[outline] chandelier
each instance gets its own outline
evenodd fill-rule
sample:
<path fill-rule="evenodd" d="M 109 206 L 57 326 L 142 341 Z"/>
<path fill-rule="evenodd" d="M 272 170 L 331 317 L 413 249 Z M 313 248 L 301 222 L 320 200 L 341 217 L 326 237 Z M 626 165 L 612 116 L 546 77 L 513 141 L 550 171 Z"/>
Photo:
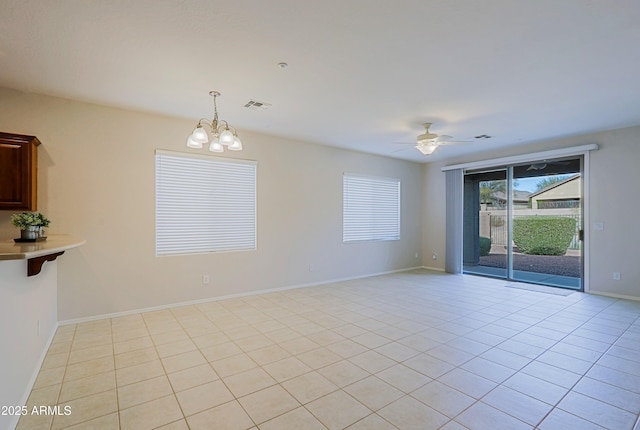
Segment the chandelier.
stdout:
<path fill-rule="evenodd" d="M 200 119 L 197 125 L 187 140 L 187 146 L 191 148 L 200 149 L 209 142 L 209 151 L 214 152 L 223 152 L 225 146 L 232 151 L 239 151 L 243 149 L 241 140 L 238 137 L 235 129 L 229 125 L 227 121 L 218 119 L 218 113 L 217 111 L 216 98 L 222 94 L 217 91 L 210 91 L 209 95 L 213 97 L 214 116 L 212 120 Z M 204 127 L 205 125 L 210 129 L 211 139 Z"/>

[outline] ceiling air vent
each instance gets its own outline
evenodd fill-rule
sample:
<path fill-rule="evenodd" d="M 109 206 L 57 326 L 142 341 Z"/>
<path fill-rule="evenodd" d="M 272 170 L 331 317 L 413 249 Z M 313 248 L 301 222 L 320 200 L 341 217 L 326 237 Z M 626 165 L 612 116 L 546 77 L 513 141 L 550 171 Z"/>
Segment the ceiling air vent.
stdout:
<path fill-rule="evenodd" d="M 251 110 L 255 110 L 260 111 L 265 110 L 271 106 L 271 104 L 254 100 L 250 100 L 243 106 Z"/>

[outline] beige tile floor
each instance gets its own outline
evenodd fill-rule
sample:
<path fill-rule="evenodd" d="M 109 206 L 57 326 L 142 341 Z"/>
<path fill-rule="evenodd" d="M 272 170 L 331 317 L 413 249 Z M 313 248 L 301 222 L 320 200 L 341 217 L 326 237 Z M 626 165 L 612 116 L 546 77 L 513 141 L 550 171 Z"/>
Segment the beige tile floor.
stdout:
<path fill-rule="evenodd" d="M 21 417 L 17 429 L 216 429 L 304 430 L 325 429 L 582 429 L 633 429 L 640 411 L 640 303 L 577 293 L 564 296 L 505 287 L 506 281 L 415 271 L 213 302 L 59 327 L 27 404 L 70 406 L 70 415 Z"/>

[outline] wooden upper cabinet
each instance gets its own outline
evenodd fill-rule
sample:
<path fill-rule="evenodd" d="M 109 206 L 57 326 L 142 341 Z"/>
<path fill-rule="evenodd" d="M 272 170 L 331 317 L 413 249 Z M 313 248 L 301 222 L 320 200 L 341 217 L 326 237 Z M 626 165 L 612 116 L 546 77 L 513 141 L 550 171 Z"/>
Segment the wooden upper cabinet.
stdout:
<path fill-rule="evenodd" d="M 37 147 L 41 142 L 34 136 L 22 135 L 0 132 L 0 210 L 18 210 L 35 211 L 37 207 Z"/>

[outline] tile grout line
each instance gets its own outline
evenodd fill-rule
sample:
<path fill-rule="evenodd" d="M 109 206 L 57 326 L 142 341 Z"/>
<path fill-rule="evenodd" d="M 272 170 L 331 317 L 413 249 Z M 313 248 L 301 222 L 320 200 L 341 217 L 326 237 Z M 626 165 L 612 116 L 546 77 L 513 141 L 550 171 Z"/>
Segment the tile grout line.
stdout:
<path fill-rule="evenodd" d="M 574 392 L 573 390 L 586 376 L 589 372 L 607 353 L 615 345 L 622 335 L 629 331 L 636 321 L 640 320 L 640 317 L 636 317 L 636 320 L 627 327 L 624 332 L 617 337 L 616 341 L 609 346 L 605 351 L 601 353 L 597 360 L 592 363 L 589 367 L 571 387 L 548 413 L 538 423 L 534 428 L 538 428 L 542 423 L 558 406 L 570 393 Z M 619 302 L 619 300 L 616 300 L 608 306 L 600 311 L 579 327 L 576 330 L 586 324 L 606 309 Z M 599 424 L 583 417 L 577 417 L 579 418 L 599 426 Z M 575 415 L 568 411 L 558 408 L 561 410 L 575 416 Z M 640 415 L 639 413 L 636 423 L 640 420 Z M 598 399 L 593 400 L 608 404 Z M 584 395 L 586 396 L 591 398 L 591 396 Z M 609 405 L 615 407 L 615 405 Z"/>
<path fill-rule="evenodd" d="M 534 362 L 541 356 L 546 352 L 547 352 L 554 346 L 560 343 L 560 342 L 571 334 L 579 328 L 581 327 L 595 317 L 595 315 L 591 317 L 586 321 L 564 336 L 558 340 L 551 346 L 547 348 L 542 352 L 535 357 L 536 358 L 530 359 L 528 358 L 530 357 L 522 356 L 525 358 L 529 359 L 529 363 L 516 372 L 517 373 L 518 373 L 527 366 L 533 362 Z M 501 344 L 524 332 L 532 327 L 536 326 L 537 325 L 541 322 L 546 320 L 554 316 L 559 314 L 574 305 L 576 303 L 572 303 L 571 305 L 563 307 L 563 308 L 550 315 L 549 315 L 542 320 L 534 324 L 529 324 L 529 327 L 523 330 L 521 330 L 516 334 L 508 338 L 507 338 L 502 342 L 492 347 L 492 348 L 496 348 Z M 556 409 L 557 405 L 571 392 L 573 388 L 584 377 L 584 375 L 578 379 L 578 380 L 562 397 L 555 405 L 551 405 L 552 407 L 538 423 L 534 428 L 538 428 L 541 423 L 545 420 L 552 411 Z M 455 418 L 463 413 L 478 403 L 485 403 L 481 400 L 499 387 L 503 385 L 504 380 L 503 382 L 499 383 L 492 389 L 487 393 L 483 395 L 480 399 L 477 399 L 474 403 L 470 405 L 459 413 L 451 420 L 455 421 Z M 496 410 L 498 410 L 524 423 L 521 419 L 517 417 L 512 415 L 508 412 L 503 411 L 499 409 Z M 456 369 L 461 367 L 465 362 L 453 369 L 445 373 L 446 374 L 451 372 Z M 528 309 L 538 304 L 536 302 L 536 304 L 528 306 L 528 307 L 522 309 Z M 518 313 L 518 311 L 514 312 L 509 315 L 513 315 Z M 616 302 L 611 303 L 608 307 L 612 305 L 618 301 L 614 301 Z M 460 391 L 455 388 L 456 387 L 449 387 L 453 389 Z M 587 373 L 589 369 L 595 365 L 595 362 L 587 371 Z M 604 354 L 603 352 L 600 356 L 600 359 Z M 475 375 L 478 376 L 482 377 L 485 379 L 482 375 Z M 520 393 L 528 396 L 528 394 L 524 393 Z M 558 368 L 558 369 L 562 370 L 566 370 L 564 369 Z M 491 324 L 493 323 L 489 323 L 484 326 Z M 493 406 L 489 405 L 488 406 L 493 408 Z M 444 374 L 438 377 L 439 378 L 444 375 Z M 535 399 L 540 401 L 542 401 L 539 399 Z M 457 424 L 461 424 L 459 423 L 456 421 Z M 521 355 L 516 353 L 515 353 L 517 355 Z M 468 363 L 471 359 L 467 361 Z M 556 366 L 551 365 L 551 366 L 556 367 Z M 521 391 L 515 390 L 516 391 L 520 392 Z M 555 340 L 553 339 L 548 339 L 551 340 Z M 597 313 L 603 312 L 601 311 Z M 447 384 L 445 383 L 445 385 L 449 385 Z M 507 387 L 505 388 L 509 388 L 511 387 Z M 564 388 L 566 387 L 562 387 L 560 388 Z M 478 356 L 475 357 L 479 357 L 479 354 Z M 502 319 L 505 317 L 501 318 Z M 506 351 L 509 352 L 511 351 Z M 547 402 L 542 402 L 545 403 Z"/>

